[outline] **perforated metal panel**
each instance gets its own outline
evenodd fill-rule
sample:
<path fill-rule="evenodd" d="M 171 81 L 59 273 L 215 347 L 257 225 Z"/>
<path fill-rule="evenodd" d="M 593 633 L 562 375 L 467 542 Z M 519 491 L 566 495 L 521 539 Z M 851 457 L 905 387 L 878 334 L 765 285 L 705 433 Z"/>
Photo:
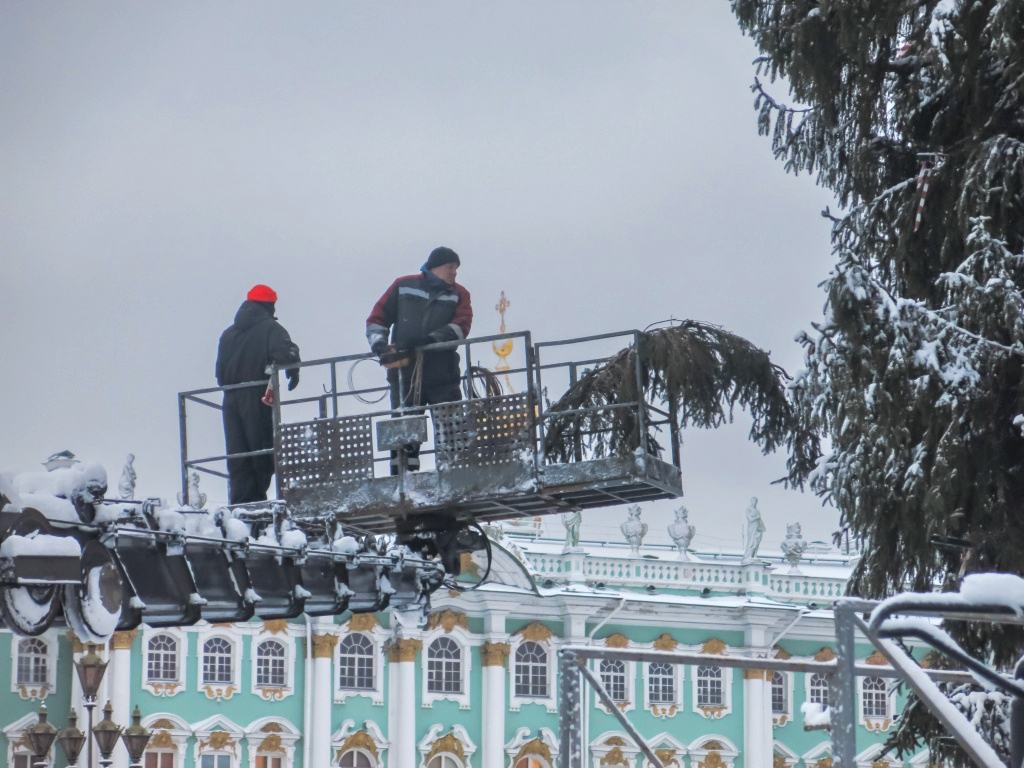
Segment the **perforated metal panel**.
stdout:
<path fill-rule="evenodd" d="M 373 453 L 371 417 L 356 416 L 317 420 L 303 423 L 279 425 L 276 442 L 277 470 L 283 488 L 308 487 L 349 482 L 373 478 Z"/>
<path fill-rule="evenodd" d="M 522 463 L 522 452 L 530 447 L 531 424 L 526 394 L 512 394 L 484 400 L 469 400 L 430 406 L 434 425 L 437 466 L 441 470 L 463 467 L 480 467 Z"/>

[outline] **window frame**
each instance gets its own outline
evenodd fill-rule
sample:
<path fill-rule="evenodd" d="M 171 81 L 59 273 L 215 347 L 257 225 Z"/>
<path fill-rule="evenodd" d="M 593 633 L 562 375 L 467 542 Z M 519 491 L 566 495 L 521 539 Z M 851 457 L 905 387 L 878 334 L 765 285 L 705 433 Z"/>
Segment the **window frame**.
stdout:
<path fill-rule="evenodd" d="M 509 711 L 520 711 L 524 704 L 536 704 L 544 706 L 547 712 L 554 713 L 558 712 L 556 661 L 556 649 L 550 640 L 528 639 L 516 634 L 510 640 L 510 650 L 507 674 L 508 698 Z M 534 644 L 546 653 L 546 660 L 544 664 L 546 678 L 547 694 L 543 696 L 524 696 L 517 693 L 517 679 L 519 668 L 517 656 L 521 649 L 529 644 Z"/>
<path fill-rule="evenodd" d="M 858 695 L 861 721 L 871 730 L 887 730 L 893 719 L 895 706 L 894 695 L 885 678 L 877 676 L 867 676 L 860 679 L 858 687 Z M 884 700 L 884 711 L 881 715 L 874 712 L 868 713 L 869 699 Z M 882 688 L 871 688 L 870 695 L 867 686 L 870 681 L 876 681 L 881 684 Z M 881 697 L 876 695 L 881 692 Z"/>
<path fill-rule="evenodd" d="M 143 629 L 141 644 L 142 655 L 141 666 L 141 687 L 155 696 L 162 697 L 171 697 L 185 690 L 185 681 L 187 677 L 186 665 L 188 656 L 188 636 L 183 632 L 174 628 L 159 629 L 147 627 Z M 150 642 L 161 636 L 167 636 L 175 642 L 175 661 L 177 673 L 177 678 L 173 680 L 153 680 L 149 679 Z"/>
<path fill-rule="evenodd" d="M 472 661 L 473 661 L 472 646 L 469 635 L 462 627 L 457 626 L 447 633 L 442 626 L 424 635 L 422 642 L 421 675 L 422 705 L 431 706 L 435 701 L 448 700 L 456 702 L 460 709 L 470 709 Z M 453 643 L 459 649 L 459 673 L 461 690 L 457 692 L 451 691 L 430 691 L 429 686 L 431 669 L 430 654 L 432 646 L 443 637 Z"/>
<path fill-rule="evenodd" d="M 251 644 L 250 665 L 251 692 L 268 701 L 279 701 L 290 696 L 295 693 L 295 680 L 296 652 L 294 639 L 287 634 L 275 634 L 261 633 L 252 637 Z M 259 684 L 260 659 L 259 648 L 268 643 L 275 643 L 281 646 L 283 651 L 281 659 L 283 675 L 283 683 L 279 685 Z"/>
<path fill-rule="evenodd" d="M 18 694 L 22 700 L 44 700 L 48 695 L 56 690 L 56 669 L 58 657 L 58 640 L 48 632 L 41 635 L 32 637 L 24 637 L 11 633 L 11 654 L 12 658 L 11 677 L 11 691 Z M 42 682 L 23 682 L 19 680 L 19 670 L 23 656 L 21 649 L 23 643 L 41 644 L 44 652 L 31 655 L 42 660 L 45 666 Z"/>
<path fill-rule="evenodd" d="M 691 686 L 692 692 L 692 711 L 697 712 L 707 719 L 719 719 L 732 713 L 732 704 L 733 668 L 716 665 L 716 657 L 709 655 L 705 663 L 693 665 Z M 701 703 L 701 686 L 705 679 L 701 677 L 701 668 L 717 669 L 720 675 L 721 695 L 721 704 Z"/>
<path fill-rule="evenodd" d="M 620 712 L 627 712 L 636 709 L 637 704 L 636 685 L 636 662 L 612 658 L 608 659 L 593 659 L 592 670 L 607 692 L 615 701 L 616 705 Z M 624 698 L 616 701 L 605 681 L 603 666 L 605 662 L 611 662 L 623 665 L 624 685 Z M 600 699 L 595 690 L 594 695 L 595 706 L 606 712 L 610 711 Z"/>
<path fill-rule="evenodd" d="M 371 703 L 377 705 L 384 705 L 385 655 L 383 651 L 383 639 L 379 625 L 367 630 L 354 630 L 343 632 L 333 651 L 333 697 L 334 703 L 342 703 L 352 697 L 364 697 L 370 699 Z M 360 635 L 370 642 L 374 681 L 373 688 L 343 688 L 341 684 L 342 650 L 345 639 L 354 635 Z"/>
<path fill-rule="evenodd" d="M 645 662 L 642 667 L 643 676 L 644 696 L 645 709 L 649 711 L 656 716 L 663 718 L 673 716 L 678 712 L 683 710 L 684 705 L 685 665 L 666 661 Z M 670 671 L 674 692 L 674 700 L 666 702 L 653 701 L 651 697 L 651 685 L 652 679 L 651 666 L 655 664 L 666 664 L 670 667 Z"/>
<path fill-rule="evenodd" d="M 827 676 L 817 672 L 813 672 L 809 674 L 805 674 L 805 700 L 809 703 L 816 703 L 823 704 L 823 709 L 831 706 L 830 697 L 830 690 Z M 824 701 L 819 701 L 815 694 L 820 691 L 824 691 Z"/>
<path fill-rule="evenodd" d="M 793 719 L 793 694 L 792 675 L 786 672 L 776 670 L 768 672 L 767 678 L 769 702 L 772 719 L 774 725 L 782 726 Z M 782 681 L 780 685 L 782 693 L 783 707 L 780 711 L 775 711 L 775 692 L 777 687 L 775 681 L 776 674 L 780 677 Z"/>
<path fill-rule="evenodd" d="M 197 664 L 196 677 L 198 690 L 204 693 L 207 698 L 219 701 L 229 699 L 241 690 L 242 636 L 230 634 L 221 629 L 213 631 L 200 633 L 196 640 L 196 650 Z M 229 666 L 231 681 L 206 682 L 205 675 L 207 651 L 206 647 L 208 643 L 215 640 L 220 640 L 227 644 L 231 651 Z"/>

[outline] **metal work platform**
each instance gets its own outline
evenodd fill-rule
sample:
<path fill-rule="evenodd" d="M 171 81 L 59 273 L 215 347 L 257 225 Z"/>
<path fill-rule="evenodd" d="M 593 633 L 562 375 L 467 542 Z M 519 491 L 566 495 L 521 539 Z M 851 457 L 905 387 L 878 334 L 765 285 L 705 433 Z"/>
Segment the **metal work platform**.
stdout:
<path fill-rule="evenodd" d="M 310 396 L 300 389 L 293 398 L 283 400 L 279 368 L 269 372 L 274 393 L 275 459 L 278 496 L 296 519 L 332 517 L 353 532 L 389 533 L 438 516 L 478 522 L 632 503 L 682 496 L 677 425 L 669 413 L 647 399 L 586 407 L 561 406 L 562 396 L 617 352 L 636 343 L 636 331 L 533 344 L 528 331 L 429 346 L 426 351 L 453 350 L 460 354 L 463 400 L 414 409 L 374 410 L 374 398 L 386 399 L 389 389 L 374 357 L 365 353 L 300 363 L 302 382 L 319 382 L 319 391 Z M 193 458 L 189 451 L 187 409 L 190 403 L 221 408 L 211 397 L 219 387 L 180 393 L 183 493 L 187 498 L 189 473 L 195 470 L 222 476 L 227 456 Z M 626 455 L 609 455 L 599 435 L 625 416 L 639 433 L 636 445 L 653 446 L 652 434 L 667 436 L 669 461 L 642 447 Z M 422 471 L 390 474 L 391 450 L 411 441 L 421 445 Z M 484 371 L 469 362 L 481 347 L 517 351 L 517 363 L 497 372 Z M 373 386 L 358 386 L 351 375 L 357 369 Z M 560 451 L 549 450 L 553 433 L 563 441 Z M 567 432 L 571 435 L 569 451 L 564 444 Z M 637 358 L 636 383 L 642 381 Z M 398 372 L 408 376 L 412 365 Z M 347 377 L 348 388 L 338 386 Z"/>

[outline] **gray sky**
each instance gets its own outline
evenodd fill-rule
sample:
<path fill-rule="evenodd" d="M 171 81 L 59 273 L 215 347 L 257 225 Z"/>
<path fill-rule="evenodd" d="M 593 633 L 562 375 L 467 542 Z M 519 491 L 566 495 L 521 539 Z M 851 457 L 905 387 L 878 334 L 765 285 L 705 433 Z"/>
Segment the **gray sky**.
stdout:
<path fill-rule="evenodd" d="M 459 280 L 473 292 L 476 336 L 497 332 L 499 291 L 510 297 L 507 326 L 545 340 L 638 327 L 671 317 L 706 320 L 751 339 L 792 373 L 802 366 L 794 335 L 820 316 L 825 294 L 817 287 L 831 266 L 827 223 L 817 215 L 830 199 L 807 178 L 787 176 L 757 132 L 750 86 L 756 52 L 721 0 L 541 2 L 7 3 L 0 6 L 0 250 L 5 264 L 0 332 L 0 468 L 25 469 L 64 448 L 105 465 L 114 487 L 126 453 L 135 452 L 139 495 L 173 496 L 178 486 L 177 391 L 212 385 L 216 341 L 253 283 L 268 283 L 280 294 L 276 313 L 308 359 L 363 351 L 365 315 L 392 278 L 416 271 L 431 248 L 444 243 L 462 255 Z M 785 522 L 801 521 L 807 538 L 827 538 L 838 516 L 814 498 L 767 485 L 784 472 L 784 456 L 765 457 L 745 439 L 750 421 L 741 413 L 733 427 L 711 434 L 689 431 L 683 451 L 685 502 L 704 546 L 737 544 L 744 508 L 757 495 L 768 526 L 764 548 L 784 538 Z M 621 510 L 585 520 L 584 534 L 601 535 L 626 514 Z M 644 512 L 654 534 L 665 529 L 673 504 L 661 503 Z M 203 480 L 210 497 L 224 498 L 214 481 Z"/>

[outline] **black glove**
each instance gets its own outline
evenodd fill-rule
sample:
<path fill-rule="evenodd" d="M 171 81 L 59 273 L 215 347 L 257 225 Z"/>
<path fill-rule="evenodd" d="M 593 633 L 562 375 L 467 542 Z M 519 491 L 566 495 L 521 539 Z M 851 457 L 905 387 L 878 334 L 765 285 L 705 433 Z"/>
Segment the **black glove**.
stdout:
<path fill-rule="evenodd" d="M 388 343 L 384 340 L 380 339 L 371 344 L 371 352 L 375 355 L 380 356 L 384 354 L 388 348 Z"/>
<path fill-rule="evenodd" d="M 407 349 L 413 349 L 436 343 L 432 337 L 428 335 L 422 336 L 413 336 L 408 339 L 403 346 Z"/>
<path fill-rule="evenodd" d="M 299 385 L 299 369 L 295 368 L 293 369 L 289 369 L 284 373 L 289 382 L 287 388 L 289 392 L 293 390 Z"/>

